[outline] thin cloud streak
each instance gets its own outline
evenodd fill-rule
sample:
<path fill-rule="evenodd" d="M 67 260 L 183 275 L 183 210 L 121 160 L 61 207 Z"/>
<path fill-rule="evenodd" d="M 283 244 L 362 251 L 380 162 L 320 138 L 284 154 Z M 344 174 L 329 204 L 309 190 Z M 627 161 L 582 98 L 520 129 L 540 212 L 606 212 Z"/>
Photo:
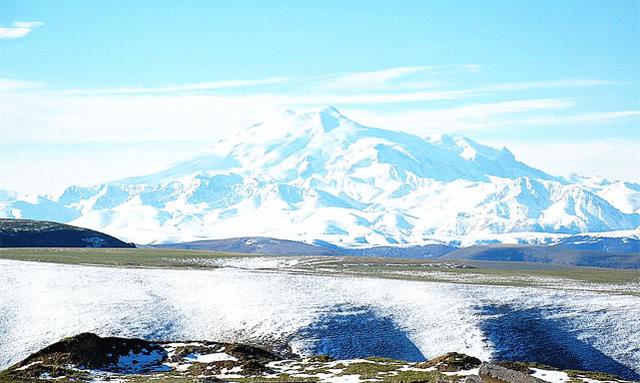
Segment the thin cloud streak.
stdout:
<path fill-rule="evenodd" d="M 15 21 L 11 27 L 0 27 L 0 39 L 13 39 L 25 37 L 27 35 L 35 28 L 42 26 L 44 23 L 37 21 Z"/>
<path fill-rule="evenodd" d="M 631 110 L 627 111 L 619 111 L 607 112 L 589 113 L 565 116 L 533 117 L 521 122 L 525 125 L 549 125 L 560 124 L 583 123 L 592 123 L 624 118 L 635 117 L 640 116 L 640 110 Z"/>
<path fill-rule="evenodd" d="M 636 182 L 640 182 L 640 174 L 637 170 L 637 162 L 628 160 L 640 157 L 640 140 L 626 139 L 600 139 L 575 142 L 531 142 L 527 143 L 499 140 L 490 140 L 486 143 L 497 147 L 506 146 L 518 159 L 530 165 L 556 175 L 568 176 L 573 173 L 577 173 L 592 176 Z"/>
<path fill-rule="evenodd" d="M 519 100 L 490 103 L 480 103 L 464 105 L 459 107 L 433 110 L 416 109 L 390 112 L 379 112 L 362 109 L 349 110 L 348 114 L 353 115 L 356 120 L 361 119 L 363 123 L 380 127 L 403 126 L 414 132 L 429 130 L 446 131 L 456 131 L 467 130 L 471 127 L 485 126 L 484 124 L 489 122 L 494 123 L 499 116 L 537 111 L 568 109 L 575 105 L 570 99 L 537 99 Z"/>
<path fill-rule="evenodd" d="M 131 87 L 111 89 L 73 89 L 67 90 L 37 89 L 42 84 L 10 79 L 0 78 L 0 103 L 5 109 L 0 133 L 7 141 L 36 140 L 48 140 L 57 141 L 73 137 L 73 141 L 92 140 L 170 139 L 185 138 L 191 139 L 210 138 L 215 139 L 260 120 L 262 112 L 287 108 L 300 109 L 330 105 L 336 105 L 356 121 L 369 125 L 402 130 L 418 134 L 428 131 L 453 131 L 462 132 L 534 125 L 557 125 L 608 121 L 621 118 L 637 117 L 639 112 L 634 110 L 612 111 L 571 115 L 565 110 L 574 107 L 574 101 L 570 98 L 509 99 L 508 92 L 518 90 L 548 88 L 598 86 L 612 83 L 604 80 L 568 79 L 534 82 L 506 83 L 464 89 L 391 92 L 376 90 L 358 93 L 335 90 L 326 93 L 315 88 L 318 84 L 306 79 L 272 77 L 252 80 L 233 80 L 152 87 Z M 388 86 L 391 79 L 403 78 L 412 73 L 430 73 L 435 70 L 475 71 L 477 66 L 469 64 L 465 66 L 397 67 L 381 71 L 352 73 L 349 81 L 371 81 L 378 86 Z M 491 96 L 505 91 L 504 101 L 484 103 L 476 102 L 481 96 Z M 446 100 L 446 108 L 435 109 L 439 104 L 429 102 L 428 109 L 404 104 Z M 339 77 L 325 77 L 320 78 L 326 82 L 334 81 Z M 242 92 L 224 92 L 231 88 L 242 89 Z M 550 116 L 545 111 L 562 111 Z M 409 86 L 410 82 L 404 82 L 401 86 Z M 389 104 L 389 108 L 375 107 Z M 269 85 L 278 85 L 277 90 Z"/>
<path fill-rule="evenodd" d="M 456 74 L 465 73 L 479 73 L 480 69 L 479 65 L 475 64 L 465 64 L 461 65 L 446 65 L 394 67 L 376 71 L 353 72 L 345 74 L 325 76 L 320 82 L 319 86 L 323 89 L 327 89 L 359 91 L 375 89 L 380 90 L 396 90 L 405 89 L 428 88 L 442 84 L 442 81 L 437 81 L 433 78 L 441 78 L 443 75 L 442 70 L 454 70 Z"/>
<path fill-rule="evenodd" d="M 29 90 L 38 88 L 42 87 L 42 83 L 27 81 L 5 78 L 0 78 L 0 92 L 7 92 L 16 91 Z"/>
<path fill-rule="evenodd" d="M 527 126 L 561 126 L 581 123 L 586 124 L 603 122 L 640 116 L 640 110 L 617 111 L 575 114 L 560 116 L 531 115 L 531 113 L 549 110 L 565 110 L 571 108 L 573 104 L 570 100 L 558 99 L 541 99 L 537 100 L 523 100 L 484 104 L 473 104 L 455 108 L 435 110 L 407 110 L 399 112 L 378 112 L 360 109 L 348 110 L 347 115 L 353 116 L 354 119 L 368 125 L 390 128 L 402 127 L 406 131 L 413 133 L 489 131 L 504 128 L 515 128 Z M 515 114 L 525 114 L 517 118 L 504 118 Z"/>
<path fill-rule="evenodd" d="M 484 87 L 478 89 L 493 92 L 502 92 L 526 90 L 562 88 L 599 86 L 606 85 L 617 85 L 621 84 L 618 82 L 602 80 L 584 79 L 563 79 L 559 80 L 544 81 L 532 82 L 524 82 L 504 83 Z"/>
<path fill-rule="evenodd" d="M 334 79 L 325 82 L 321 85 L 327 89 L 368 89 L 385 88 L 389 82 L 413 74 L 429 72 L 433 71 L 434 67 L 428 66 L 415 66 L 411 67 L 397 67 L 378 71 L 364 72 L 358 72 L 342 75 Z"/>
<path fill-rule="evenodd" d="M 433 67 L 404 67 L 374 72 L 362 72 L 335 79 L 324 77 L 314 84 L 308 80 L 297 80 L 297 86 L 304 91 L 289 92 L 285 91 L 261 93 L 254 90 L 245 94 L 262 97 L 272 97 L 282 103 L 294 105 L 361 104 L 386 104 L 441 100 L 451 100 L 502 93 L 540 89 L 602 86 L 618 84 L 610 81 L 586 79 L 565 79 L 548 81 L 504 83 L 463 89 L 435 88 L 440 82 L 420 79 L 390 84 L 390 80 L 402 78 L 410 73 L 421 73 Z M 280 84 L 294 80 L 285 76 L 251 80 L 233 80 L 153 87 L 128 87 L 109 89 L 74 89 L 57 91 L 69 95 L 137 95 L 163 93 L 174 94 L 188 94 L 196 92 L 217 91 L 234 88 L 247 88 Z M 419 88 L 432 88 L 420 91 L 410 90 Z M 400 90 L 392 93 L 388 90 Z"/>
<path fill-rule="evenodd" d="M 413 92 L 389 94 L 384 93 L 380 94 L 327 95 L 299 96 L 301 97 L 291 96 L 274 96 L 277 98 L 281 98 L 281 102 L 293 105 L 326 105 L 339 104 L 343 105 L 352 104 L 385 104 L 443 100 L 455 100 L 470 96 L 473 92 L 466 90 L 454 90 L 452 91 L 439 91 Z"/>
<path fill-rule="evenodd" d="M 139 94 L 164 93 L 189 92 L 194 91 L 216 90 L 228 88 L 249 87 L 264 85 L 271 85 L 285 82 L 289 80 L 287 77 L 274 77 L 270 78 L 251 80 L 229 80 L 213 82 L 206 82 L 190 84 L 165 86 L 159 87 L 135 87 L 108 89 L 75 89 L 61 91 L 65 94 L 76 95 L 116 95 Z"/>

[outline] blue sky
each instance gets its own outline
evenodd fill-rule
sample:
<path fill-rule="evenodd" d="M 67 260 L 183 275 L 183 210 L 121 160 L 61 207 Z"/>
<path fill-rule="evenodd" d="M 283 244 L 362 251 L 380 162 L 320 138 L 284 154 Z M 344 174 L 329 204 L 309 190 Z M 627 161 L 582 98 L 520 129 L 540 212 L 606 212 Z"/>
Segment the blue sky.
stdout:
<path fill-rule="evenodd" d="M 0 3 L 0 111 L 1 187 L 32 191 L 59 190 L 66 183 L 91 183 L 147 171 L 191 153 L 259 119 L 270 110 L 287 107 L 302 109 L 331 104 L 358 122 L 425 135 L 442 132 L 464 134 L 479 141 L 508 148 L 525 161 L 555 174 L 577 172 L 640 181 L 640 1 L 405 1 L 399 2 L 353 1 L 218 1 L 214 2 L 124 1 L 4 1 Z M 45 171 L 47 162 L 85 169 L 81 175 L 61 169 Z M 123 166 L 130 152 L 144 153 L 135 166 Z"/>

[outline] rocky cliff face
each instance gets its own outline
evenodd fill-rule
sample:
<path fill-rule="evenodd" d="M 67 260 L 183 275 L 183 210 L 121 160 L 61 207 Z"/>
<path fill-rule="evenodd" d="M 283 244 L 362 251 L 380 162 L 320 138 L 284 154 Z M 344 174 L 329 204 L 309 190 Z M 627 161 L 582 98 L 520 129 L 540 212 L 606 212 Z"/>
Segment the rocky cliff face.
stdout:
<path fill-rule="evenodd" d="M 57 342 L 33 354 L 21 362 L 0 373 L 0 383 L 41 382 L 129 382 L 133 383 L 150 382 L 318 382 L 363 382 L 367 381 L 390 382 L 474 382 L 507 383 L 570 382 L 574 383 L 625 382 L 621 379 L 607 374 L 582 371 L 560 371 L 551 367 L 517 362 L 486 363 L 476 358 L 457 353 L 451 353 L 423 362 L 410 362 L 374 357 L 351 360 L 336 360 L 327 356 L 298 357 L 294 355 L 278 355 L 261 348 L 246 345 L 201 341 L 179 342 L 151 342 L 143 340 L 112 337 L 103 338 L 91 333 L 85 333 Z"/>

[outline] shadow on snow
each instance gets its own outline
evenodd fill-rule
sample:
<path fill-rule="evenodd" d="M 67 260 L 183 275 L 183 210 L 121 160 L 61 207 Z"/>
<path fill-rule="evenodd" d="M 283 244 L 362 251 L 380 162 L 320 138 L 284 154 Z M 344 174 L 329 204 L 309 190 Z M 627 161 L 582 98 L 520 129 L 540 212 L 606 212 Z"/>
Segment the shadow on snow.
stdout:
<path fill-rule="evenodd" d="M 425 357 L 411 340 L 407 336 L 390 318 L 381 316 L 369 308 L 358 308 L 336 307 L 311 325 L 301 330 L 295 337 L 303 340 L 310 345 L 309 350 L 314 355 L 325 354 L 338 359 L 349 359 L 374 356 L 413 361 L 424 361 Z"/>
<path fill-rule="evenodd" d="M 610 357 L 583 340 L 578 339 L 576 333 L 570 330 L 572 326 L 567 319 L 559 318 L 549 318 L 550 312 L 535 308 L 520 310 L 507 305 L 484 306 L 480 309 L 484 317 L 481 327 L 485 335 L 496 349 L 493 355 L 494 360 L 514 360 L 532 362 L 537 362 L 562 369 L 574 369 L 606 372 L 620 376 L 627 379 L 640 379 L 640 374 Z"/>

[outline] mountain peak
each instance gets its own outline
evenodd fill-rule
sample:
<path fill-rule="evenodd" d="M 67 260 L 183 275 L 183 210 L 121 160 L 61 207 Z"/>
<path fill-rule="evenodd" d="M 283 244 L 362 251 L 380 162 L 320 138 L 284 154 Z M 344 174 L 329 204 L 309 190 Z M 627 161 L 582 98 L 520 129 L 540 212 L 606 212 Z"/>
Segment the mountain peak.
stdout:
<path fill-rule="evenodd" d="M 336 116 L 344 117 L 338 110 L 336 107 L 329 105 L 328 106 L 322 107 L 319 111 L 319 113 L 324 114 L 328 114 L 338 117 Z"/>
<path fill-rule="evenodd" d="M 332 106 L 309 111 L 280 113 L 217 143 L 208 151 L 154 174 L 108 183 L 96 188 L 71 188 L 56 200 L 14 201 L 10 195 L 0 205 L 0 214 L 13 217 L 76 219 L 73 223 L 110 232 L 141 243 L 223 237 L 261 236 L 334 242 L 375 244 L 421 242 L 427 238 L 531 231 L 572 232 L 636 228 L 640 222 L 640 215 L 624 213 L 586 191 L 580 194 L 578 188 L 516 160 L 506 148 L 497 149 L 458 135 L 441 135 L 425 139 L 408 133 L 364 126 L 350 120 Z M 608 195 L 621 194 L 613 188 Z M 638 209 L 629 207 L 629 213 Z"/>

